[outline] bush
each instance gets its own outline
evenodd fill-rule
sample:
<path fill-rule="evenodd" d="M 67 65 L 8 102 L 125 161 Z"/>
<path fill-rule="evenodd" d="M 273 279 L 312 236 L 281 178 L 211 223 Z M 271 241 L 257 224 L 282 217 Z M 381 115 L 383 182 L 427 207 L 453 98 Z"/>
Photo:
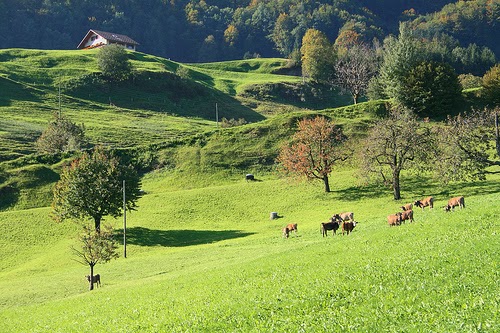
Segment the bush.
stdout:
<path fill-rule="evenodd" d="M 103 75 L 111 81 L 122 81 L 128 79 L 130 76 L 132 71 L 132 67 L 129 61 L 127 52 L 124 48 L 117 45 L 113 44 L 101 48 L 97 55 L 98 68 L 102 71 Z"/>
<path fill-rule="evenodd" d="M 483 95 L 488 103 L 490 103 L 497 106 L 500 102 L 500 64 L 492 67 L 483 77 L 482 83 L 483 89 Z"/>

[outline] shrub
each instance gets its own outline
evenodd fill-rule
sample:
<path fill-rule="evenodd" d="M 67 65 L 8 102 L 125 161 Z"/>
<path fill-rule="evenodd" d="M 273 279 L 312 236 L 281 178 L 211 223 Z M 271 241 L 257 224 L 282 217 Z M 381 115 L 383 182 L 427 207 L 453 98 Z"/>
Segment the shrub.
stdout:
<path fill-rule="evenodd" d="M 122 81 L 128 79 L 132 71 L 132 67 L 128 59 L 127 51 L 122 47 L 113 44 L 104 47 L 100 49 L 97 55 L 98 68 L 102 71 L 103 75 L 111 81 Z"/>

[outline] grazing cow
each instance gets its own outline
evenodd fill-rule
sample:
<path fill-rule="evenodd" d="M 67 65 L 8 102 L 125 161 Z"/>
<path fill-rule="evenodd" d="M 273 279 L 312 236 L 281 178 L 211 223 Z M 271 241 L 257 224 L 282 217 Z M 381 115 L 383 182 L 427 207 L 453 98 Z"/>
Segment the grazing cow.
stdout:
<path fill-rule="evenodd" d="M 419 200 L 418 200 L 414 202 L 414 206 L 422 208 L 423 211 L 425 209 L 423 208 L 429 206 L 430 209 L 434 208 L 433 207 L 433 202 L 434 200 L 432 196 L 429 196 L 429 197 Z"/>
<path fill-rule="evenodd" d="M 387 216 L 387 218 L 389 226 L 397 226 L 401 224 L 401 213 L 398 212 L 398 213 Z"/>
<path fill-rule="evenodd" d="M 403 211 L 407 211 L 412 209 L 413 208 L 413 204 L 411 203 L 407 203 L 409 204 L 406 204 L 400 207 L 402 210 Z"/>
<path fill-rule="evenodd" d="M 352 232 L 355 227 L 357 223 L 358 222 L 352 221 L 344 221 L 342 224 L 342 234 L 343 236 L 346 231 L 347 235 L 351 232 Z"/>
<path fill-rule="evenodd" d="M 454 210 L 454 207 L 458 206 L 461 208 L 459 209 L 465 208 L 465 204 L 463 195 L 458 197 L 455 197 L 450 199 L 448 202 L 447 206 L 444 207 L 445 211 L 448 212 L 451 210 Z"/>
<path fill-rule="evenodd" d="M 283 237 L 288 239 L 290 232 L 295 231 L 295 234 L 297 234 L 297 224 L 288 224 L 287 226 L 282 229 Z"/>
<path fill-rule="evenodd" d="M 330 219 L 330 222 L 325 223 L 321 223 L 321 230 L 323 237 L 327 236 L 327 232 L 328 230 L 332 230 L 332 234 L 335 235 L 340 226 L 338 222 L 333 220 L 334 219 Z"/>
<path fill-rule="evenodd" d="M 254 181 L 255 179 L 254 175 L 252 174 L 246 174 L 245 179 L 246 177 L 246 181 Z"/>
<path fill-rule="evenodd" d="M 354 221 L 353 214 L 355 213 L 351 212 L 343 212 L 345 213 L 336 214 L 332 216 L 332 219 L 336 220 L 340 222 L 349 221 Z"/>
<path fill-rule="evenodd" d="M 87 275 L 86 278 L 89 283 L 90 283 L 94 283 L 98 286 L 100 286 L 101 282 L 100 281 L 100 276 L 101 275 L 97 274 L 92 277 L 92 282 L 91 282 L 91 278 L 90 275 Z"/>
<path fill-rule="evenodd" d="M 410 220 L 410 222 L 414 222 L 413 215 L 413 210 L 410 209 L 410 210 L 405 211 L 401 213 L 400 214 L 401 218 L 401 222 L 403 222 L 407 220 Z"/>

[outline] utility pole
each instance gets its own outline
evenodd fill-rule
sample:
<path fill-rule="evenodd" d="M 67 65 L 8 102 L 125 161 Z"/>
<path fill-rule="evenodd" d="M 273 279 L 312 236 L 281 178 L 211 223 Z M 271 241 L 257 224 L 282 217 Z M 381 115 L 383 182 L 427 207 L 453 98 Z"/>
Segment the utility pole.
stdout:
<path fill-rule="evenodd" d="M 124 219 L 123 224 L 123 235 L 124 253 L 123 252 L 124 258 L 128 257 L 126 255 L 126 197 L 125 184 L 125 180 L 123 180 L 123 215 Z"/>
<path fill-rule="evenodd" d="M 218 106 L 216 102 L 215 106 L 216 112 L 216 125 L 217 129 L 219 127 L 218 122 Z"/>
<path fill-rule="evenodd" d="M 61 80 L 59 79 L 58 95 L 59 103 L 58 118 L 62 117 L 61 116 Z"/>

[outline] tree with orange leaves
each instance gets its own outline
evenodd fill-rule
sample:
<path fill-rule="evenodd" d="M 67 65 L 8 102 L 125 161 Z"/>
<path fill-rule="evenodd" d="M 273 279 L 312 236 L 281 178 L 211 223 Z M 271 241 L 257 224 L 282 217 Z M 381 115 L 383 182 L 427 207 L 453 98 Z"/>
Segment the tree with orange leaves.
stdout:
<path fill-rule="evenodd" d="M 340 127 L 334 125 L 334 123 L 322 116 L 318 116 L 312 119 L 303 119 L 298 121 L 298 130 L 293 136 L 291 143 L 286 144 L 282 147 L 277 160 L 281 168 L 285 173 L 294 174 L 298 176 L 305 176 L 309 179 L 317 179 L 322 180 L 324 184 L 325 192 L 330 192 L 329 177 L 336 162 L 346 160 L 351 154 L 349 150 L 341 149 L 341 145 L 347 140 Z"/>

